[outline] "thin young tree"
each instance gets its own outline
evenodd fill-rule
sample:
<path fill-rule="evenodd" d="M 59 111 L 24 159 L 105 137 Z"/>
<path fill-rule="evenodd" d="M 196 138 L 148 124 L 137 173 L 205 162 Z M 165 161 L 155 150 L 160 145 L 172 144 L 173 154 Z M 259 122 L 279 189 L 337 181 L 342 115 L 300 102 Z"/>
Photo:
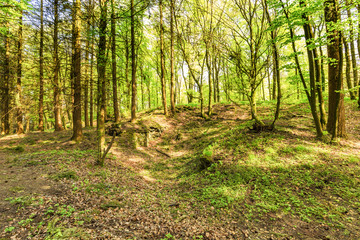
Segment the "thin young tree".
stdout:
<path fill-rule="evenodd" d="M 54 89 L 54 107 L 55 127 L 55 131 L 61 131 L 63 130 L 61 118 L 61 107 L 60 96 L 61 92 L 59 78 L 60 64 L 58 50 L 58 33 L 59 15 L 58 10 L 59 0 L 54 0 L 54 33 L 53 44 L 54 54 L 53 58 L 54 64 L 53 87 Z"/>
<path fill-rule="evenodd" d="M 40 131 L 44 131 L 44 80 L 44 59 L 43 55 L 44 43 L 44 24 L 43 15 L 44 13 L 43 0 L 41 0 L 40 7 L 40 46 L 39 53 L 40 57 L 39 62 L 40 64 L 39 69 L 40 73 L 39 78 L 39 112 L 38 110 L 39 118 L 39 123 L 38 130 Z"/>
<path fill-rule="evenodd" d="M 115 30 L 116 24 L 114 0 L 111 0 L 111 39 L 112 37 L 111 43 L 112 63 L 112 74 L 113 94 L 113 106 L 115 118 L 115 122 L 120 122 L 120 114 L 118 101 L 118 97 L 117 76 L 117 72 L 116 65 L 117 67 L 116 54 L 116 34 Z"/>
<path fill-rule="evenodd" d="M 171 114 L 174 116 L 176 114 L 175 107 L 175 81 L 174 62 L 175 62 L 174 55 L 174 8 L 175 0 L 170 0 L 170 75 L 171 73 L 170 80 L 170 96 Z"/>
<path fill-rule="evenodd" d="M 16 91 L 15 102 L 17 110 L 16 112 L 17 128 L 17 134 L 22 134 L 24 133 L 23 120 L 23 115 L 21 99 L 22 89 L 22 85 L 21 87 L 22 81 L 22 56 L 23 46 L 22 48 L 23 40 L 23 11 L 21 11 L 19 19 L 18 40 L 18 47 L 17 45 L 18 57 L 17 74 Z"/>
<path fill-rule="evenodd" d="M 99 0 L 100 12 L 99 34 L 98 55 L 98 88 L 97 103 L 98 107 L 97 116 L 97 126 L 98 148 L 98 158 L 97 163 L 102 166 L 104 164 L 105 152 L 105 127 L 106 101 L 105 97 L 106 91 L 106 43 L 107 11 L 107 0 Z"/>
<path fill-rule="evenodd" d="M 135 11 L 134 0 L 131 0 L 131 44 L 130 42 L 131 48 L 131 79 L 132 79 L 131 83 L 132 87 L 131 102 L 131 122 L 135 122 L 136 118 L 136 106 L 137 92 L 136 73 L 136 66 L 135 43 Z"/>
<path fill-rule="evenodd" d="M 164 44 L 164 34 L 163 15 L 163 5 L 162 0 L 159 0 L 159 9 L 160 15 L 159 15 L 160 39 L 160 62 L 161 72 L 160 76 L 161 86 L 162 100 L 164 112 L 164 115 L 167 116 L 168 114 L 166 96 L 166 89 L 165 70 L 165 63 Z"/>

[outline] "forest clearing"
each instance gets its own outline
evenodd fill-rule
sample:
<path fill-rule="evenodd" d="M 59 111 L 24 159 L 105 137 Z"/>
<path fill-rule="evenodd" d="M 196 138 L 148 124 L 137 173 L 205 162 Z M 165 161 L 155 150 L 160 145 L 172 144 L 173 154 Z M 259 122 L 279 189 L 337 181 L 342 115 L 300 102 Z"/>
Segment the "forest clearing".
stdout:
<path fill-rule="evenodd" d="M 31 0 L 0 0 L 0 240 L 25 239 L 154 239 L 158 240 L 203 239 L 360 239 L 360 74 L 360 0 Z"/>
<path fill-rule="evenodd" d="M 96 130 L 91 128 L 84 129 L 84 139 L 80 144 L 69 140 L 72 132 L 33 132 L 28 134 L 4 136 L 0 138 L 1 183 L 0 188 L 0 225 L 1 239 L 226 239 L 359 239 L 360 231 L 360 140 L 359 113 L 354 102 L 347 100 L 346 105 L 348 138 L 334 144 L 325 143 L 316 139 L 308 106 L 304 103 L 284 104 L 282 113 L 275 130 L 256 132 L 250 130 L 252 123 L 248 105 L 214 104 L 214 115 L 208 120 L 202 118 L 198 107 L 187 105 L 177 106 L 177 117 L 167 118 L 157 109 L 139 114 L 139 120 L 133 126 L 140 123 L 158 127 L 161 131 L 150 137 L 146 148 L 140 140 L 134 145 L 117 136 L 103 167 L 96 165 Z M 259 114 L 266 119 L 275 105 L 270 102 L 259 102 Z M 111 136 L 107 136 L 107 142 L 111 142 Z M 120 124 L 130 125 L 129 121 Z"/>

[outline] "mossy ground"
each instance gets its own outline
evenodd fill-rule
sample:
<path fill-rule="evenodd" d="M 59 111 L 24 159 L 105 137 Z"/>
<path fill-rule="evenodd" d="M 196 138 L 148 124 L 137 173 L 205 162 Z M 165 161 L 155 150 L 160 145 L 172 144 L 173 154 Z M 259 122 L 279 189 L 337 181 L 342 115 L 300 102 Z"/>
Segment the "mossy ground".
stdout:
<path fill-rule="evenodd" d="M 214 115 L 206 120 L 201 118 L 198 109 L 193 106 L 187 108 L 181 107 L 174 118 L 164 118 L 159 110 L 143 113 L 142 117 L 152 119 L 164 129 L 160 137 L 151 140 L 148 147 L 129 148 L 115 144 L 103 167 L 95 166 L 96 133 L 92 128 L 84 131 L 84 141 L 79 144 L 69 141 L 72 132 L 48 133 L 32 133 L 21 136 L 9 136 L 0 138 L 1 181 L 0 198 L 0 238 L 7 239 L 13 237 L 19 239 L 94 239 L 99 236 L 112 239 L 360 239 L 360 140 L 359 113 L 353 102 L 346 102 L 348 137 L 335 144 L 325 143 L 316 139 L 311 116 L 306 104 L 284 104 L 275 131 L 255 133 L 248 130 L 252 123 L 246 105 L 218 104 L 214 106 Z M 266 121 L 271 121 L 274 102 L 264 102 L 259 105 L 259 115 Z"/>

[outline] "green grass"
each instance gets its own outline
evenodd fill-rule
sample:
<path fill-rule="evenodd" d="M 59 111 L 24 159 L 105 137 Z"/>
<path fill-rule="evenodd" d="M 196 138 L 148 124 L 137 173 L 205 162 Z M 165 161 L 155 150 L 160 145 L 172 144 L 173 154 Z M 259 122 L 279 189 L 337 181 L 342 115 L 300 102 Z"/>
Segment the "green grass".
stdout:
<path fill-rule="evenodd" d="M 68 179 L 78 180 L 78 176 L 77 176 L 76 172 L 72 171 L 73 170 L 70 170 L 66 171 L 60 172 L 51 176 L 51 179 L 55 180 Z"/>
<path fill-rule="evenodd" d="M 219 209 L 242 211 L 249 220 L 265 218 L 270 213 L 284 215 L 295 216 L 305 222 L 314 222 L 325 223 L 331 226 L 341 227 L 346 218 L 349 211 L 360 213 L 358 201 L 360 197 L 360 160 L 358 156 L 350 155 L 333 154 L 336 146 L 325 145 L 320 142 L 307 142 L 301 139 L 296 139 L 290 143 L 280 132 L 253 134 L 246 131 L 250 123 L 248 122 L 225 132 L 216 138 L 204 135 L 192 144 L 198 150 L 196 155 L 171 160 L 172 167 L 169 167 L 170 162 L 163 162 L 147 166 L 156 178 L 170 176 L 169 172 L 177 173 L 180 183 L 177 195 L 182 198 L 196 199 L 206 205 Z M 215 162 L 209 167 L 202 171 L 195 167 L 199 156 L 223 159 Z"/>

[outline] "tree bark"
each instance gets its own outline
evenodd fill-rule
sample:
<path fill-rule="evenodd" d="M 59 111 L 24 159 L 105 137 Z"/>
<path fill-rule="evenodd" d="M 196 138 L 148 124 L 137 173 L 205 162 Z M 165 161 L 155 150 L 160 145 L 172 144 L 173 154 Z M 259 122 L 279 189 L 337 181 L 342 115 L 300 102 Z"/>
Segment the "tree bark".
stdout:
<path fill-rule="evenodd" d="M 116 65 L 117 64 L 116 59 L 116 40 L 115 23 L 116 25 L 115 18 L 115 11 L 114 0 L 111 0 L 111 12 L 112 10 L 111 17 L 111 32 L 112 42 L 111 46 L 112 58 L 112 74 L 113 94 L 113 108 L 114 110 L 115 122 L 120 122 L 120 114 L 118 100 L 117 76 Z"/>
<path fill-rule="evenodd" d="M 98 97 L 97 103 L 98 107 L 97 116 L 98 154 L 97 164 L 103 167 L 104 161 L 103 157 L 105 153 L 106 148 L 105 143 L 105 127 L 106 101 L 105 97 L 106 91 L 106 52 L 106 31 L 107 23 L 106 19 L 107 15 L 107 0 L 99 0 L 100 10 L 101 12 L 99 28 L 99 36 L 98 59 Z"/>
<path fill-rule="evenodd" d="M 352 100 L 356 100 L 356 96 L 354 92 L 354 91 L 351 90 L 353 87 L 351 79 L 351 62 L 350 58 L 349 47 L 347 41 L 346 42 L 344 38 L 343 44 L 345 49 L 345 53 L 346 71 L 346 80 L 349 91 L 350 99 Z"/>
<path fill-rule="evenodd" d="M 18 54 L 18 60 L 17 73 L 16 94 L 15 99 L 17 111 L 16 110 L 17 130 L 17 134 L 22 134 L 24 133 L 23 120 L 23 116 L 21 98 L 22 89 L 21 91 L 22 77 L 22 49 L 23 37 L 22 39 L 23 32 L 22 28 L 23 20 L 23 13 L 21 10 L 21 15 L 19 19 L 18 41 L 18 48 L 17 46 Z"/>
<path fill-rule="evenodd" d="M 61 93 L 59 79 L 60 63 L 58 53 L 58 25 L 59 21 L 58 10 L 58 0 L 54 0 L 54 41 L 53 39 L 54 56 L 53 58 L 55 66 L 54 67 L 54 74 L 53 79 L 54 83 L 54 105 L 55 131 L 61 131 L 63 130 L 61 118 L 61 112 L 60 95 Z"/>
<path fill-rule="evenodd" d="M 39 72 L 40 70 L 39 81 L 39 113 L 38 111 L 39 117 L 39 125 L 38 127 L 39 131 L 44 131 L 44 108 L 43 101 L 44 95 L 44 91 L 43 68 L 43 41 L 44 37 L 43 10 L 43 0 L 41 0 L 40 13 L 40 50 L 39 48 L 40 61 Z"/>
<path fill-rule="evenodd" d="M 71 139 L 78 142 L 82 140 L 82 131 L 81 108 L 81 45 L 80 41 L 81 33 L 81 17 L 80 19 L 81 11 L 81 0 L 75 0 L 73 8 L 73 47 L 74 51 L 73 74 L 72 73 L 73 79 L 73 90 L 74 94 L 73 111 L 73 135 Z"/>
<path fill-rule="evenodd" d="M 93 72 L 94 58 L 94 38 L 95 37 L 91 36 L 91 57 L 90 62 L 91 60 L 90 67 L 90 80 L 89 78 L 90 86 L 90 100 L 89 104 L 90 106 L 90 117 L 89 122 L 90 120 L 90 126 L 93 127 L 94 123 L 94 96 L 93 90 L 94 84 Z M 94 9 L 94 1 L 91 0 L 91 9 Z M 91 23 L 92 26 L 94 26 L 94 18 L 92 18 Z"/>
<path fill-rule="evenodd" d="M 358 75 L 357 62 L 355 52 L 354 37 L 354 29 L 353 24 L 351 11 L 348 0 L 346 0 L 345 3 L 346 7 L 347 17 L 349 21 L 349 37 L 350 49 L 352 65 L 353 77 L 354 86 L 357 86 L 358 84 Z"/>
<path fill-rule="evenodd" d="M 170 0 L 170 66 L 171 71 L 170 86 L 170 96 L 171 114 L 174 116 L 176 114 L 175 107 L 175 89 L 174 91 L 175 86 L 175 82 L 174 63 L 174 24 L 173 20 L 174 16 L 174 1 L 176 0 Z"/>
<path fill-rule="evenodd" d="M 132 83 L 131 112 L 131 122 L 135 122 L 136 118 L 136 108 L 137 92 L 136 73 L 136 65 L 135 44 L 135 17 L 134 0 L 131 0 L 131 57 L 132 61 L 131 65 L 132 69 Z"/>
<path fill-rule="evenodd" d="M 292 39 L 291 43 L 294 54 L 294 58 L 297 69 L 297 71 L 302 83 L 309 103 L 311 110 L 312 115 L 314 120 L 317 136 L 319 138 L 323 137 L 323 132 L 321 122 L 317 112 L 316 104 L 315 81 L 312 81 L 310 88 L 311 92 L 312 93 L 309 93 L 305 79 L 301 68 L 300 63 L 297 52 L 295 42 L 295 35 L 293 27 L 292 27 L 289 22 L 289 26 L 290 38 Z M 314 76 L 314 69 L 310 67 L 314 65 L 312 64 L 311 64 L 313 60 L 312 51 L 308 52 L 309 67 L 310 75 Z M 290 19 L 289 15 L 284 6 L 283 2 L 281 2 L 283 10 L 287 20 L 289 21 Z M 307 35 L 308 33 L 308 28 L 304 26 L 304 30 L 306 29 Z M 309 51 L 308 47 L 307 50 Z"/>
<path fill-rule="evenodd" d="M 10 134 L 10 85 L 10 39 L 9 37 L 10 33 L 9 28 L 9 24 L 10 23 L 6 22 L 6 30 L 4 42 L 5 48 L 4 70 L 3 89 L 3 94 L 2 99 L 3 103 L 2 110 L 2 134 L 6 135 Z"/>
<path fill-rule="evenodd" d="M 168 116 L 167 104 L 166 97 L 166 90 L 165 71 L 165 64 L 164 45 L 164 37 L 163 14 L 163 9 L 162 0 L 159 0 L 160 22 L 160 52 L 161 76 L 160 74 L 161 82 L 162 102 L 163 103 L 164 115 L 167 116 Z"/>
<path fill-rule="evenodd" d="M 343 59 L 342 61 L 341 33 L 336 27 L 336 25 L 340 20 L 339 6 L 337 0 L 325 0 L 325 17 L 327 36 L 329 42 L 327 48 L 328 58 L 332 60 L 328 64 L 329 98 L 329 110 L 327 127 L 327 131 L 331 134 L 333 139 L 338 137 L 342 137 L 346 135 L 345 130 L 345 124 L 344 111 L 343 100 L 344 96 L 341 92 L 343 84 L 342 77 L 342 69 Z"/>
<path fill-rule="evenodd" d="M 84 86 L 84 113 L 85 127 L 89 127 L 90 123 L 89 118 L 89 72 L 90 65 L 89 67 L 90 41 L 90 20 L 87 21 L 86 32 L 86 41 L 85 52 L 86 50 L 85 57 L 85 74 L 84 79 L 85 77 Z"/>

